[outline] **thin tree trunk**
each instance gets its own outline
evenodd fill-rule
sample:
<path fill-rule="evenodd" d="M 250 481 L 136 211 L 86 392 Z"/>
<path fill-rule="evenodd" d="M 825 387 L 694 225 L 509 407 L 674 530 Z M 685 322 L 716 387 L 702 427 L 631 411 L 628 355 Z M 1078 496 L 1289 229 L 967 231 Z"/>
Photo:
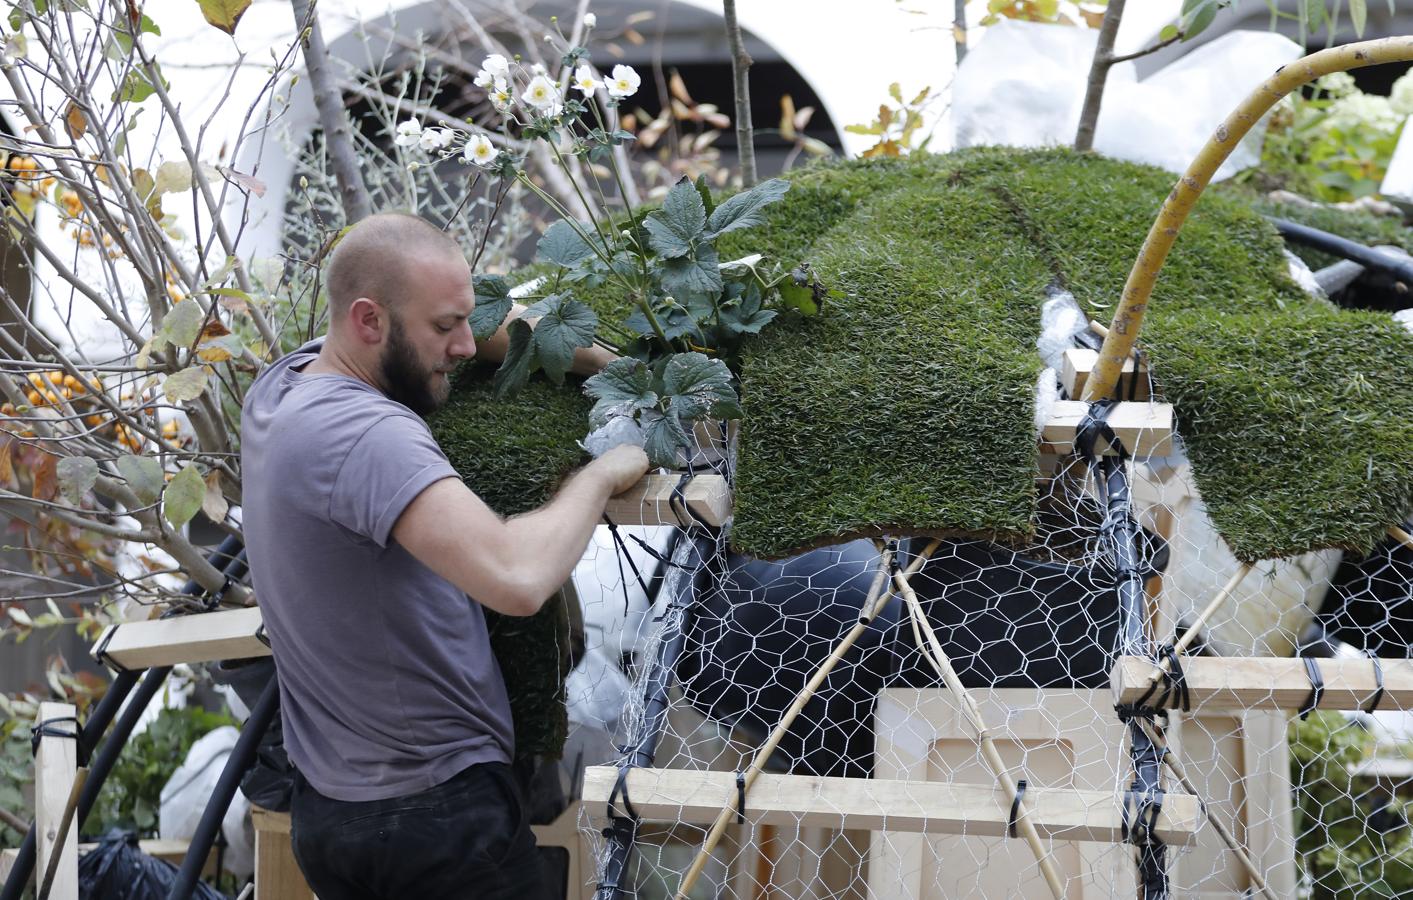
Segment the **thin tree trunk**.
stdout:
<path fill-rule="evenodd" d="M 954 0 L 954 16 L 953 33 L 955 45 L 956 62 L 959 66 L 966 55 L 967 49 L 966 0 Z"/>
<path fill-rule="evenodd" d="M 736 131 L 743 186 L 750 189 L 757 181 L 749 91 L 748 71 L 753 61 L 746 50 L 737 18 L 735 0 L 723 0 L 724 14 L 732 60 L 733 80 L 735 97 Z"/>
<path fill-rule="evenodd" d="M 1087 151 L 1093 148 L 1094 137 L 1106 82 L 1110 69 L 1115 62 L 1113 48 L 1126 0 L 1109 0 L 1100 29 L 1095 52 L 1089 75 L 1086 93 L 1074 145 L 1076 150 Z"/>
<path fill-rule="evenodd" d="M 328 69 L 329 54 L 323 39 L 317 15 L 309 0 L 291 0 L 297 29 L 301 31 L 304 56 L 328 156 L 333 168 L 342 205 L 348 224 L 355 223 L 371 214 L 371 200 L 361 174 L 351 137 L 351 127 L 341 94 Z"/>

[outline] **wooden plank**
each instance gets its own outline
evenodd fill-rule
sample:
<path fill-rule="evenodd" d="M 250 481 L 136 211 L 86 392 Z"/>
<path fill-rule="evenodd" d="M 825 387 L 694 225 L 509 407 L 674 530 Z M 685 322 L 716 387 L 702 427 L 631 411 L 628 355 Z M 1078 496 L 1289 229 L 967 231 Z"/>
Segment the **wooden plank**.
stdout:
<path fill-rule="evenodd" d="M 616 525 L 683 525 L 672 506 L 671 498 L 680 480 L 677 474 L 656 474 L 646 476 L 629 490 L 610 499 L 605 513 Z M 683 496 L 688 509 L 700 516 L 708 525 L 721 526 L 730 517 L 732 503 L 731 493 L 724 477 L 716 474 L 700 474 L 692 477 L 684 487 Z"/>
<path fill-rule="evenodd" d="M 1012 797 L 993 786 L 935 782 L 761 774 L 746 799 L 745 819 L 753 825 L 810 826 L 905 833 L 956 834 L 999 837 L 1006 834 Z M 636 812 L 644 819 L 692 824 L 710 824 L 737 791 L 734 773 L 638 768 L 627 773 L 627 793 Z M 1058 840 L 1122 842 L 1122 802 L 1113 792 L 1057 789 L 1033 786 L 1025 794 L 1030 817 L 1042 837 Z M 1194 842 L 1200 814 L 1195 797 L 1169 793 L 1156 831 L 1167 844 L 1187 845 Z M 591 812 L 602 814 L 619 773 L 615 767 L 591 767 L 586 770 L 582 801 Z"/>
<path fill-rule="evenodd" d="M 1173 409 L 1171 403 L 1123 402 L 1114 405 L 1106 420 L 1131 456 L 1164 456 L 1172 453 Z M 1080 401 L 1062 401 L 1055 402 L 1041 435 L 1042 442 L 1058 452 L 1069 452 L 1077 429 L 1088 410 L 1088 404 Z"/>
<path fill-rule="evenodd" d="M 263 621 L 257 606 L 109 626 L 94 645 L 93 654 L 95 659 L 129 669 L 138 669 L 170 665 L 268 656 L 272 651 L 255 635 Z"/>
<path fill-rule="evenodd" d="M 1181 662 L 1193 710 L 1300 710 L 1312 692 L 1303 659 L 1250 657 L 1191 657 Z M 1365 658 L 1315 660 L 1324 682 L 1319 709 L 1354 710 L 1366 707 L 1377 691 L 1373 662 Z M 1146 693 L 1155 665 L 1145 657 L 1121 656 L 1111 671 L 1111 685 L 1118 703 L 1135 703 Z M 1378 708 L 1388 710 L 1413 708 L 1413 659 L 1380 659 L 1383 675 L 1384 693 Z M 1170 696 L 1170 706 L 1177 702 Z"/>
<path fill-rule="evenodd" d="M 251 810 L 252 824 L 255 835 L 255 866 L 254 870 L 255 900 L 314 900 L 314 895 L 304 878 L 293 853 L 289 813 L 276 813 L 253 805 Z"/>
<path fill-rule="evenodd" d="M 1090 349 L 1072 348 L 1063 352 L 1063 360 L 1060 375 L 1062 385 L 1070 398 L 1081 398 L 1085 382 L 1098 360 L 1098 352 Z M 1136 362 L 1131 356 L 1125 363 L 1116 392 L 1123 400 L 1146 401 L 1151 397 L 1146 362 Z"/>
<path fill-rule="evenodd" d="M 71 825 L 61 846 L 55 846 L 63 815 L 75 781 L 77 742 L 76 737 L 48 735 L 41 737 L 35 757 L 35 823 L 37 860 L 34 877 L 37 890 L 47 870 L 51 857 L 58 853 L 58 863 L 49 894 L 50 900 L 78 900 L 78 828 Z M 75 721 L 57 721 L 77 716 L 76 707 L 70 704 L 41 702 L 35 724 L 48 723 L 50 729 L 77 736 L 78 725 Z"/>
<path fill-rule="evenodd" d="M 140 851 L 149 856 L 167 861 L 179 866 L 183 863 L 190 842 L 183 840 L 157 839 L 141 839 L 138 845 Z M 18 849 L 8 848 L 0 851 L 0 883 L 5 880 L 18 857 Z M 208 856 L 207 864 L 203 871 L 203 876 L 215 875 L 216 852 L 214 847 Z M 78 854 L 80 858 L 98 847 L 96 842 L 78 843 Z"/>

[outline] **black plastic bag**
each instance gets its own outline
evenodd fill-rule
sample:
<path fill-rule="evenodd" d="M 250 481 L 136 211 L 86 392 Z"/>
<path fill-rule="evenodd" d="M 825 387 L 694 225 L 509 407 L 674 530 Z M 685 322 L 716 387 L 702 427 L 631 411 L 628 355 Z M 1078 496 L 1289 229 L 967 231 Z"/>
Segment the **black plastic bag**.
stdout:
<path fill-rule="evenodd" d="M 179 868 L 171 863 L 142 853 L 135 833 L 114 830 L 101 838 L 97 847 L 80 857 L 78 864 L 79 876 L 79 895 L 82 900 L 164 900 L 177 879 Z M 225 895 L 198 881 L 191 897 L 195 900 L 228 900 Z"/>
<path fill-rule="evenodd" d="M 282 717 L 277 715 L 260 741 L 253 764 L 243 777 L 240 786 L 242 792 L 251 803 L 271 811 L 286 812 L 290 809 L 293 788 L 294 768 L 287 756 L 283 745 Z M 248 708 L 253 708 L 270 680 L 276 676 L 274 660 L 267 657 L 258 659 L 227 661 L 214 664 L 208 669 L 216 682 L 230 685 Z"/>

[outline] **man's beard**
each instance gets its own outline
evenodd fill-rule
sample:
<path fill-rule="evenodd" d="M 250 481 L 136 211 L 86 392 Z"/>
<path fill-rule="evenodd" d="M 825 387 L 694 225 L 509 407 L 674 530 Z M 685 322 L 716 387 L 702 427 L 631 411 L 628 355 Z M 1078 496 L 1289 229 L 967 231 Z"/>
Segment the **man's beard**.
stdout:
<path fill-rule="evenodd" d="M 420 365 L 415 350 L 407 340 L 399 318 L 395 314 L 390 317 L 388 340 L 380 364 L 381 372 L 386 394 L 392 399 L 403 404 L 422 416 L 430 414 L 446 401 L 449 391 L 449 384 L 443 380 L 435 391 L 430 385 L 435 371 L 426 369 Z"/>

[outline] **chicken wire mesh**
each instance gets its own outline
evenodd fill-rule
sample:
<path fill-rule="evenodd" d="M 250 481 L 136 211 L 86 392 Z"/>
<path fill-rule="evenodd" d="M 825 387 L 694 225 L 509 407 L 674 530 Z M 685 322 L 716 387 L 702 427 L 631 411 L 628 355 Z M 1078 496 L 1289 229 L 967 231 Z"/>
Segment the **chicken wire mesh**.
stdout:
<path fill-rule="evenodd" d="M 1130 627 L 1141 634 L 1139 652 L 1151 656 L 1191 629 L 1194 637 L 1179 657 L 1383 656 L 1383 672 L 1404 664 L 1413 627 L 1413 551 L 1393 541 L 1361 560 L 1330 551 L 1242 568 L 1213 530 L 1179 445 L 1174 455 L 1122 464 L 1131 495 L 1126 508 L 1136 525 L 1138 615 L 1126 617 L 1116 588 L 1115 531 L 1099 466 L 1074 456 L 1042 457 L 1039 527 L 1030 545 L 1010 548 L 967 538 L 919 538 L 856 540 L 771 562 L 733 554 L 727 532 L 706 527 L 601 530 L 576 575 L 586 615 L 587 657 L 570 677 L 571 749 L 577 770 L 604 765 L 578 817 L 594 849 L 593 896 L 677 897 L 690 870 L 701 868 L 687 897 L 1051 897 L 1408 896 L 1413 883 L 1404 798 L 1413 770 L 1406 717 L 1386 693 L 1376 711 L 1275 709 L 1274 692 L 1242 709 L 1202 701 L 1141 719 L 1159 749 L 1147 762 L 1164 816 L 1145 852 L 1133 827 L 1143 821 L 1132 727 L 1117 714 L 1109 676 Z M 1021 833 L 1009 836 L 1017 781 L 1041 851 Z M 805 688 L 851 631 L 857 638 L 812 693 Z M 1052 800 L 1077 803 L 1087 830 L 1082 839 Z M 788 798 L 769 775 L 814 776 Z M 944 656 L 964 692 L 949 689 L 936 663 Z M 970 703 L 1004 770 L 990 765 Z M 677 779 L 638 783 L 632 773 L 645 767 Z M 729 804 L 727 824 L 706 853 L 713 822 Z M 755 761 L 765 776 L 746 791 L 739 782 Z M 916 598 L 912 604 L 891 576 L 899 571 Z M 898 780 L 902 794 L 869 793 Z M 959 789 L 937 795 L 918 783 Z M 714 780 L 681 775 L 724 772 Z"/>

